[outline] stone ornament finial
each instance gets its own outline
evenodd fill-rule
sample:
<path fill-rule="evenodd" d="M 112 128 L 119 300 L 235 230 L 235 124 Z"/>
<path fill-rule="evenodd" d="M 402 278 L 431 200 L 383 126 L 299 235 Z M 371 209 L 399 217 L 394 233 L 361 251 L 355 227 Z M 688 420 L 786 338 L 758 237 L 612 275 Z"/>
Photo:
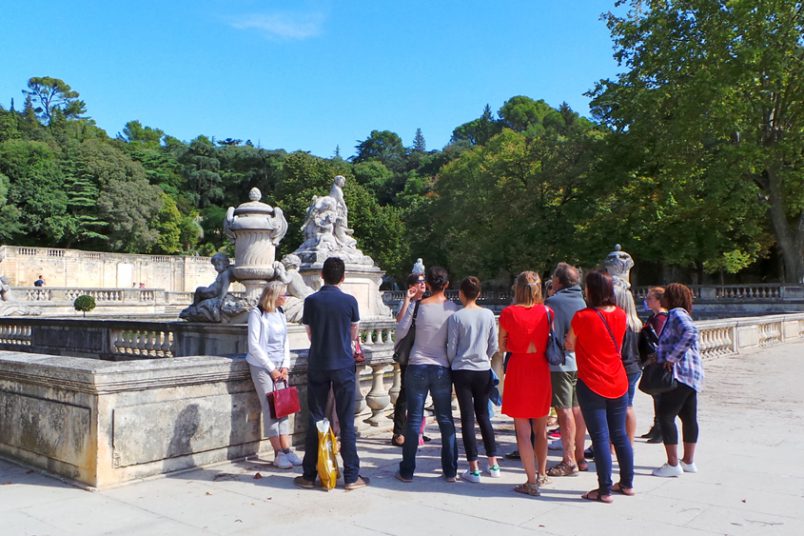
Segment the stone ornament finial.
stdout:
<path fill-rule="evenodd" d="M 251 202 L 259 202 L 261 199 L 261 192 L 258 188 L 254 187 L 249 191 L 249 198 Z"/>
<path fill-rule="evenodd" d="M 622 250 L 621 244 L 615 244 L 614 249 L 606 258 L 603 262 L 604 269 L 614 278 L 615 284 L 622 285 L 627 289 L 631 288 L 630 279 L 630 271 L 634 265 L 634 261 L 630 254 Z"/>

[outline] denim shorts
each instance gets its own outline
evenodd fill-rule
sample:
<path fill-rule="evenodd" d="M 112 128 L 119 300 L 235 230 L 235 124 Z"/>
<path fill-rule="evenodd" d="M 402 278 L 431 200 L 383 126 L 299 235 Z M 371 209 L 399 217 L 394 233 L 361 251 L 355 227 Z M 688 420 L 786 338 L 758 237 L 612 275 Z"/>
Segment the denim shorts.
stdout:
<path fill-rule="evenodd" d="M 628 376 L 628 388 L 627 397 L 628 407 L 632 407 L 636 389 L 637 384 L 641 376 L 642 372 L 638 372 Z"/>

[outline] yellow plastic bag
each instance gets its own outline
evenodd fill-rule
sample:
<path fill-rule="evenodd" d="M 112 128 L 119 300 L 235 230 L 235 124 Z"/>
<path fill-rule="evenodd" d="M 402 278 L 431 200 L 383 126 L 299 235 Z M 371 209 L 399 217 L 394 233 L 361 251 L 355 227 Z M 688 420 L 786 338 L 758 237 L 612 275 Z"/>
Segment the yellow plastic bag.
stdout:
<path fill-rule="evenodd" d="M 328 419 L 325 418 L 315 423 L 318 434 L 318 451 L 317 470 L 322 487 L 328 491 L 335 488 L 339 476 L 339 472 L 337 460 L 338 449 L 336 439 L 331 427 Z"/>

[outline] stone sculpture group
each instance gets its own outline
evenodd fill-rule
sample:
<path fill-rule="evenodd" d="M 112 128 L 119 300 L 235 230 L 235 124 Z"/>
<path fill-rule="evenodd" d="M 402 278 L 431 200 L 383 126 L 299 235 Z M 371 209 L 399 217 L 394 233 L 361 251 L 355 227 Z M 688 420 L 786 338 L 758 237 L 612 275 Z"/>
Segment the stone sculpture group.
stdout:
<path fill-rule="evenodd" d="M 279 280 L 287 285 L 289 297 L 285 304 L 285 313 L 289 322 L 301 322 L 304 298 L 315 291 L 305 281 L 300 271 L 303 266 L 316 267 L 329 257 L 339 257 L 348 265 L 365 267 L 369 271 L 378 271 L 372 259 L 357 248 L 357 242 L 348 223 L 348 211 L 343 192 L 345 177 L 337 175 L 328 196 L 313 196 L 302 227 L 304 241 L 293 254 L 286 255 L 279 261 L 275 261 L 275 249 L 287 232 L 288 224 L 281 209 L 260 202 L 261 192 L 254 187 L 249 194 L 250 201 L 228 209 L 224 225 L 224 234 L 235 243 L 235 264 L 231 266 L 228 257 L 220 252 L 210 259 L 219 275 L 210 286 L 196 288 L 193 304 L 180 312 L 180 318 L 193 322 L 234 323 L 244 322 L 249 309 L 255 306 L 264 285 L 271 280 Z M 246 287 L 245 295 L 241 296 L 229 293 L 229 285 L 236 280 Z M 374 307 L 384 312 L 386 308 L 381 302 Z"/>

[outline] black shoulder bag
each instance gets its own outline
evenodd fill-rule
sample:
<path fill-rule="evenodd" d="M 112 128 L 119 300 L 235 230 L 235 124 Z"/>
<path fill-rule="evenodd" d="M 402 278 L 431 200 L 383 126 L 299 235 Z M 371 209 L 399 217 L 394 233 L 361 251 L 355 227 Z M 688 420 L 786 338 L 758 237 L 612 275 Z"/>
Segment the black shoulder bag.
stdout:
<path fill-rule="evenodd" d="M 397 362 L 401 366 L 407 366 L 410 354 L 415 341 L 415 323 L 420 303 L 418 300 L 414 307 L 410 328 L 405 336 L 399 340 L 395 341 L 393 357 L 393 361 Z"/>

